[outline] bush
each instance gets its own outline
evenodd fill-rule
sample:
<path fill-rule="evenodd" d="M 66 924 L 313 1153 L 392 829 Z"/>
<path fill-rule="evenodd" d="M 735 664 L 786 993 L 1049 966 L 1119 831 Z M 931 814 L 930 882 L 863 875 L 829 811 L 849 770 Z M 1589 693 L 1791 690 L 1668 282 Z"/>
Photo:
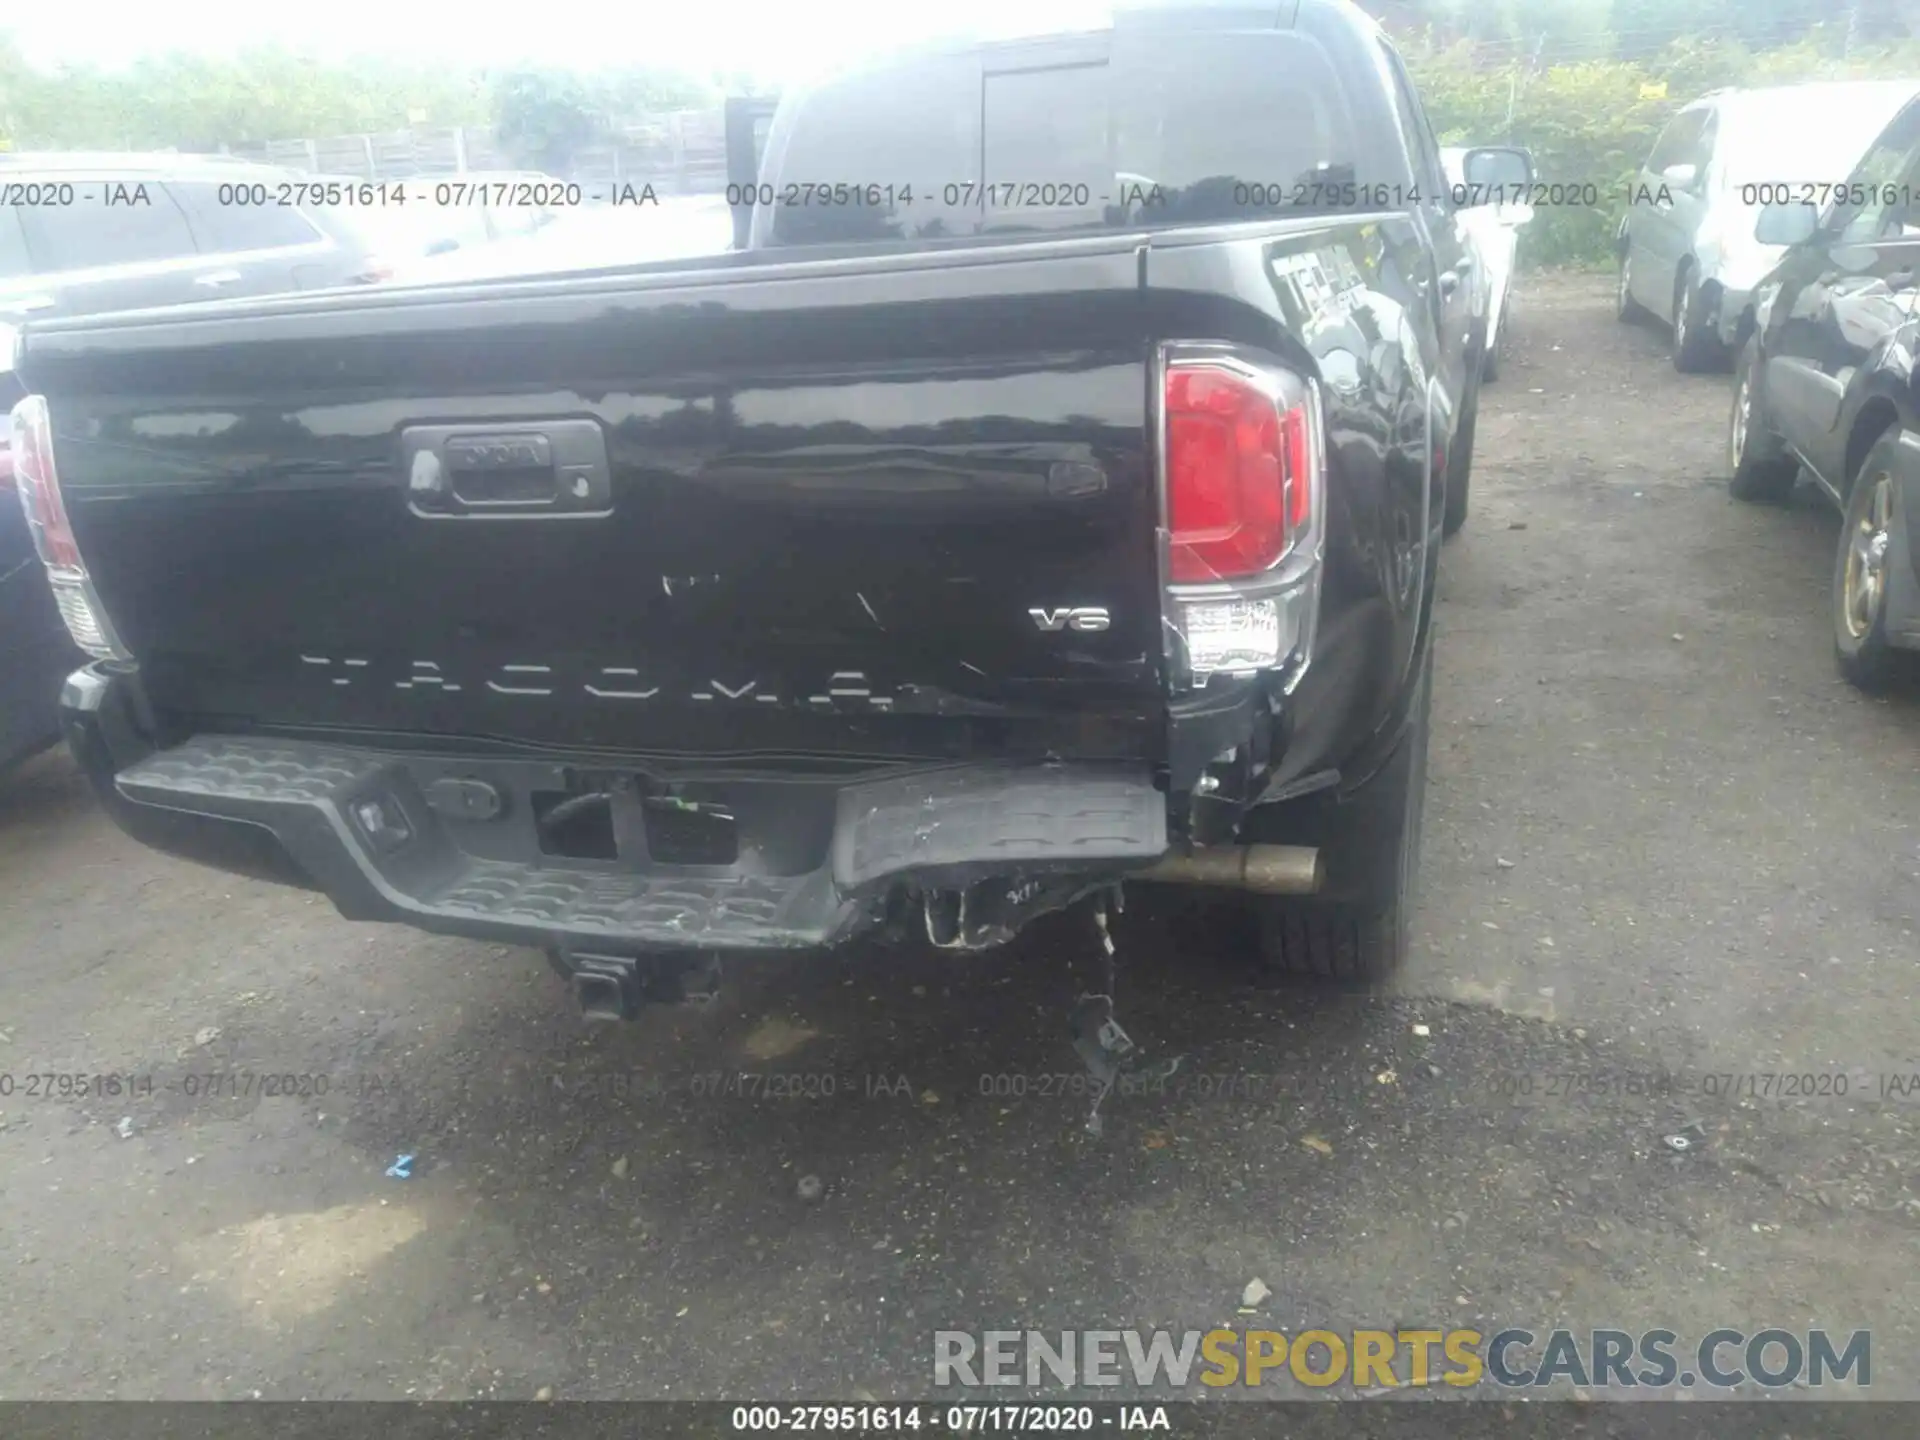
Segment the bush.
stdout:
<path fill-rule="evenodd" d="M 329 66 L 278 48 L 254 49 L 229 58 L 171 54 L 145 57 L 123 70 L 109 71 L 81 66 L 45 71 L 28 66 L 14 43 L 0 33 L 0 138 L 16 149 L 214 149 L 276 140 L 399 129 L 423 112 L 434 125 L 483 124 L 488 114 L 484 93 L 472 77 L 423 62 L 377 59 Z"/>
<path fill-rule="evenodd" d="M 575 152 L 602 137 L 603 121 L 595 109 L 590 89 L 581 77 L 570 72 L 552 73 L 529 71 L 514 71 L 497 78 L 492 91 L 497 139 L 518 164 L 557 174 L 565 173 Z"/>
<path fill-rule="evenodd" d="M 1537 206 L 1534 220 L 1521 232 L 1520 259 L 1524 265 L 1611 264 L 1617 228 L 1626 208 L 1628 191 L 1659 133 L 1682 105 L 1713 89 L 1735 85 L 1782 84 L 1804 80 L 1920 76 L 1920 41 L 1856 50 L 1850 58 L 1841 56 L 1838 34 L 1819 30 L 1793 45 L 1758 53 L 1725 41 L 1678 40 L 1640 61 L 1594 60 L 1530 70 L 1523 64 L 1484 65 L 1471 45 L 1436 47 L 1419 39 L 1405 44 L 1407 59 L 1442 144 L 1516 144 L 1530 149 L 1539 181 L 1593 185 L 1598 203 L 1592 206 Z"/>
<path fill-rule="evenodd" d="M 552 166 L 597 135 L 606 122 L 714 103 L 711 86 L 687 76 L 638 66 L 586 75 L 515 70 L 486 77 L 424 59 L 378 58 L 325 62 L 274 48 L 252 49 L 233 56 L 151 55 L 119 71 L 79 65 L 44 71 L 28 64 L 19 45 L 0 30 L 0 149 L 182 149 L 200 152 L 272 141 L 398 130 L 411 125 L 478 126 L 491 122 L 522 163 Z"/>

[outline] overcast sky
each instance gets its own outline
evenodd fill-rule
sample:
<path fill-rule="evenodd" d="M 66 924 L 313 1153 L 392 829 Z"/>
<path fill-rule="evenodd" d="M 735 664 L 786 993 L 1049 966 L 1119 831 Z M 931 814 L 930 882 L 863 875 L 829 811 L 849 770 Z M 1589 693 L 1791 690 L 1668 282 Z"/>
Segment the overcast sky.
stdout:
<path fill-rule="evenodd" d="M 367 52 L 438 57 L 453 66 L 563 65 L 586 68 L 603 65 L 652 64 L 704 72 L 739 70 L 777 81 L 797 80 L 870 51 L 963 31 L 1003 34 L 1066 28 L 1097 21 L 1108 7 L 1100 0 L 717 0 L 538 0 L 533 3 L 454 4 L 439 0 L 179 0 L 163 5 L 127 0 L 72 0 L 34 4 L 21 2 L 1 21 L 36 64 L 87 63 L 116 67 L 144 55 L 178 49 L 220 53 L 268 42 L 330 60 Z"/>

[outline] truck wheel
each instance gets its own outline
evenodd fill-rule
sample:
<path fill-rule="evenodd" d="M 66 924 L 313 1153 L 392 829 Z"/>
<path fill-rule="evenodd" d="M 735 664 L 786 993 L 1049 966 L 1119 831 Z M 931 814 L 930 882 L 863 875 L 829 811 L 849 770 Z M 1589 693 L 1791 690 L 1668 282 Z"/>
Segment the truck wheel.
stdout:
<path fill-rule="evenodd" d="M 1675 288 L 1672 355 L 1675 369 L 1683 373 L 1699 373 L 1717 368 L 1724 360 L 1723 350 L 1713 329 L 1704 295 L 1694 283 L 1691 268 L 1683 268 Z"/>
<path fill-rule="evenodd" d="M 1340 888 L 1339 898 L 1306 900 L 1260 897 L 1255 900 L 1261 960 L 1268 971 L 1351 985 L 1368 985 L 1384 979 L 1400 966 L 1407 949 L 1422 834 L 1429 744 L 1433 644 L 1429 637 L 1404 736 L 1391 759 L 1369 782 L 1329 806 L 1339 817 L 1320 838 L 1334 841 L 1323 853 L 1330 886 Z"/>
<path fill-rule="evenodd" d="M 1442 537 L 1451 537 L 1462 528 L 1468 516 L 1472 458 L 1477 421 L 1478 387 L 1477 382 L 1471 392 L 1464 418 L 1449 450 L 1445 486 Z"/>
<path fill-rule="evenodd" d="M 1758 336 L 1747 339 L 1736 373 L 1729 423 L 1728 455 L 1730 467 L 1729 491 L 1737 499 L 1753 502 L 1780 503 L 1789 498 L 1797 480 L 1798 464 L 1773 431 L 1764 404 L 1764 389 L 1761 383 L 1761 352 Z"/>
<path fill-rule="evenodd" d="M 1894 519 L 1895 466 L 1898 431 L 1882 437 L 1870 451 L 1852 485 L 1839 537 L 1832 589 L 1832 614 L 1837 662 L 1842 675 L 1855 686 L 1870 693 L 1887 689 L 1911 658 L 1893 649 L 1886 634 L 1886 595 Z"/>

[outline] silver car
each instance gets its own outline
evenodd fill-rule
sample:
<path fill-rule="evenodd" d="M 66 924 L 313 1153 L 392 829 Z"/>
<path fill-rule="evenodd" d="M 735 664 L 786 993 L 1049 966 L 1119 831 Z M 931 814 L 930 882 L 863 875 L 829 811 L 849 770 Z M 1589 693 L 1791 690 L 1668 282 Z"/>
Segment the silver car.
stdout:
<path fill-rule="evenodd" d="M 1502 338 L 1507 332 L 1506 319 L 1515 260 L 1519 227 L 1532 221 L 1532 206 L 1524 200 L 1461 208 L 1457 216 L 1481 260 L 1476 272 L 1484 291 L 1478 310 L 1487 316 L 1481 375 L 1483 382 L 1498 379 Z M 1464 185 L 1466 147 L 1442 147 L 1440 155 L 1450 186 Z"/>
<path fill-rule="evenodd" d="M 1760 209 L 1769 202 L 1812 199 L 1824 206 L 1828 192 L 1848 175 L 1895 113 L 1920 90 L 1914 81 L 1851 81 L 1714 92 L 1684 107 L 1662 132 L 1631 190 L 1629 210 L 1618 232 L 1618 313 L 1624 321 L 1649 313 L 1673 326 L 1673 362 L 1682 372 L 1722 368 L 1752 325 L 1751 292 L 1784 252 L 1782 247 L 1760 244 L 1753 233 Z"/>
<path fill-rule="evenodd" d="M 405 284 L 443 283 L 621 267 L 662 261 L 724 255 L 733 246 L 732 211 L 721 194 L 694 196 L 665 196 L 645 205 L 591 205 L 563 211 L 536 230 L 477 246 L 465 245 L 449 253 L 432 253 L 395 267 L 394 281 Z"/>

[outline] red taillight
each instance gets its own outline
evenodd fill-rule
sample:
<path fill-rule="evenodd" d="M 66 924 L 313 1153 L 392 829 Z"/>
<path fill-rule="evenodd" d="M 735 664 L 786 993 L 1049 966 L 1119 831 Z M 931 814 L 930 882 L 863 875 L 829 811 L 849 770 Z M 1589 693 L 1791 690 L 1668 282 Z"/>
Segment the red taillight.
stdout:
<path fill-rule="evenodd" d="M 1164 626 L 1174 685 L 1207 684 L 1215 675 L 1283 674 L 1282 685 L 1292 687 L 1310 662 L 1317 621 L 1325 532 L 1325 452 L 1318 390 L 1311 378 L 1264 351 L 1213 341 L 1170 341 L 1162 348 L 1161 472 L 1166 523 Z"/>
<path fill-rule="evenodd" d="M 52 460 L 47 410 L 43 398 L 29 395 L 13 408 L 10 426 L 9 462 L 37 553 L 47 565 L 77 565 L 77 554 L 58 494 Z"/>
<path fill-rule="evenodd" d="M 50 422 L 45 400 L 32 394 L 13 407 L 11 431 L 11 455 L 14 478 L 38 555 L 47 566 L 73 570 L 82 569 L 82 562 L 61 497 L 53 461 Z"/>
<path fill-rule="evenodd" d="M 1166 371 L 1164 397 L 1170 580 L 1175 583 L 1201 583 L 1254 576 L 1274 565 L 1311 518 L 1314 440 L 1307 400 L 1282 410 L 1271 389 L 1243 368 L 1214 359 L 1170 361 Z"/>
<path fill-rule="evenodd" d="M 13 408 L 11 420 L 11 453 L 14 481 L 35 548 L 45 567 L 58 609 L 73 638 L 82 649 L 101 659 L 131 659 L 121 644 L 88 576 L 64 506 L 53 457 L 51 425 L 45 399 L 31 394 Z"/>

